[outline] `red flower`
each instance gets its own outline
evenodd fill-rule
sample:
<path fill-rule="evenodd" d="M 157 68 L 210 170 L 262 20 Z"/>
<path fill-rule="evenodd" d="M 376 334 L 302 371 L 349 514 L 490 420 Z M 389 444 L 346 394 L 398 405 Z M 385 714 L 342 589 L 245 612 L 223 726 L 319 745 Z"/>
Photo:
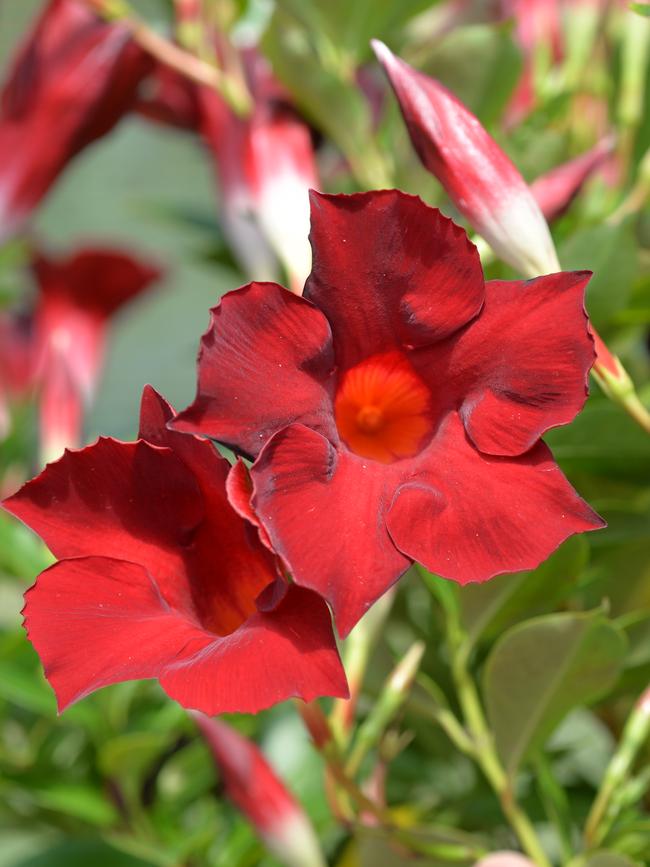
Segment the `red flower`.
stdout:
<path fill-rule="evenodd" d="M 73 447 L 79 444 L 84 405 L 92 399 L 103 361 L 108 322 L 118 309 L 151 286 L 162 275 L 159 268 L 117 250 L 87 247 L 64 258 L 54 259 L 37 253 L 31 265 L 40 290 L 35 312 L 35 364 L 41 392 L 40 402 L 42 450 L 47 460 L 58 458 L 65 447 Z"/>
<path fill-rule="evenodd" d="M 275 255 L 287 269 L 293 291 L 301 292 L 311 264 L 311 256 L 308 242 L 309 218 L 308 190 L 319 185 L 310 131 L 287 102 L 287 96 L 272 77 L 264 58 L 252 50 L 245 57 L 254 106 L 251 117 L 238 117 L 215 90 L 200 88 L 201 131 L 213 155 L 221 189 L 224 227 L 237 254 L 249 274 L 260 279 L 275 273 Z"/>
<path fill-rule="evenodd" d="M 549 428 L 569 422 L 583 405 L 594 352 L 582 300 L 588 272 L 558 273 L 527 282 L 484 281 L 477 251 L 460 228 L 420 200 L 395 190 L 343 196 L 312 195 L 312 245 L 315 262 L 302 299 L 274 284 L 254 283 L 225 295 L 202 342 L 197 401 L 174 422 L 175 429 L 209 434 L 256 460 L 252 468 L 253 505 L 298 584 L 316 589 L 332 604 L 341 634 L 346 634 L 366 609 L 417 559 L 433 571 L 462 583 L 485 580 L 498 573 L 533 568 L 570 534 L 602 526 L 602 521 L 573 491 L 539 438 Z"/>
<path fill-rule="evenodd" d="M 314 830 L 302 808 L 254 743 L 221 721 L 211 719 L 201 714 L 195 714 L 195 720 L 222 775 L 227 795 L 249 820 L 267 847 L 282 863 L 291 867 L 325 867 L 325 862 Z"/>
<path fill-rule="evenodd" d="M 30 391 L 33 381 L 34 370 L 33 359 L 33 331 L 31 318 L 28 316 L 0 311 L 0 441 L 7 436 L 11 428 L 10 404 L 15 400 L 20 400 Z"/>
<path fill-rule="evenodd" d="M 1 95 L 0 126 L 0 239 L 17 231 L 72 158 L 92 141 L 108 132 L 135 102 L 137 85 L 151 68 L 151 61 L 131 40 L 123 27 L 102 22 L 84 3 L 76 0 L 51 0 L 28 36 L 15 60 Z"/>
<path fill-rule="evenodd" d="M 104 685 L 137 678 L 157 678 L 167 693 L 185 706 L 211 713 L 258 710 L 295 694 L 309 699 L 322 694 L 345 696 L 347 691 L 326 606 L 313 592 L 286 584 L 276 570 L 275 558 L 259 541 L 254 530 L 232 510 L 227 501 L 225 485 L 228 464 L 206 440 L 176 434 L 165 429 L 174 412 L 150 387 L 143 394 L 139 441 L 130 444 L 105 438 L 78 452 L 69 452 L 4 503 L 4 507 L 37 531 L 60 561 L 42 573 L 26 595 L 25 622 L 29 637 L 39 654 L 61 709 Z"/>

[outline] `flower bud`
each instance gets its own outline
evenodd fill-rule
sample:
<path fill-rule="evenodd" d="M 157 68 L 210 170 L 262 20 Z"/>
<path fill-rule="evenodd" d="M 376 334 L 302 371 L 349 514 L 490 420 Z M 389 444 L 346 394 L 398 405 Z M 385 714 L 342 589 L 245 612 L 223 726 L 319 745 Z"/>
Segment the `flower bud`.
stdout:
<path fill-rule="evenodd" d="M 531 185 L 531 190 L 544 215 L 549 222 L 559 217 L 566 211 L 591 175 L 604 164 L 612 152 L 615 138 L 608 136 L 586 152 L 538 177 Z"/>
<path fill-rule="evenodd" d="M 384 68 L 396 95 L 414 147 L 425 167 L 439 179 L 456 207 L 487 241 L 498 256 L 524 275 L 531 276 L 559 271 L 560 267 L 547 223 L 528 186 L 515 166 L 470 111 L 437 81 L 415 70 L 391 53 L 383 43 L 373 40 L 375 54 Z"/>
<path fill-rule="evenodd" d="M 320 846 L 312 826 L 302 808 L 271 767 L 255 744 L 222 722 L 199 713 L 192 713 L 193 717 L 205 740 L 220 771 L 228 796 L 249 820 L 268 849 L 287 867 L 324 867 L 325 863 Z"/>

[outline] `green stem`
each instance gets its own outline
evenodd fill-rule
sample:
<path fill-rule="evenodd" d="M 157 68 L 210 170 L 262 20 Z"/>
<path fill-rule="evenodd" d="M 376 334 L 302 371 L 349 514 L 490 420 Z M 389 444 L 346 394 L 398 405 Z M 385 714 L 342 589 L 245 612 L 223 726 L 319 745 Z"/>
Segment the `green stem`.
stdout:
<path fill-rule="evenodd" d="M 476 760 L 499 799 L 503 813 L 517 836 L 524 850 L 538 867 L 553 867 L 545 853 L 533 824 L 517 802 L 509 779 L 499 759 L 491 732 L 488 726 L 476 686 L 469 670 L 469 649 L 459 618 L 456 597 L 443 582 L 419 568 L 421 574 L 429 588 L 437 597 L 445 610 L 447 635 L 452 671 L 458 698 L 465 720 L 466 725 L 473 739 Z"/>
<path fill-rule="evenodd" d="M 635 705 L 624 727 L 619 744 L 605 772 L 601 785 L 586 822 L 584 834 L 586 848 L 594 848 L 602 842 L 615 817 L 617 808 L 614 796 L 626 781 L 638 753 L 650 734 L 650 686 L 642 695 Z"/>
<path fill-rule="evenodd" d="M 466 655 L 456 647 L 452 647 L 453 659 L 452 668 L 460 703 L 469 729 L 473 737 L 478 762 L 499 799 L 504 814 L 517 836 L 523 848 L 538 867 L 551 867 L 551 863 L 547 857 L 532 823 L 517 802 L 509 779 L 504 770 L 498 757 L 491 733 L 487 725 L 477 690 L 466 665 Z"/>
<path fill-rule="evenodd" d="M 571 839 L 571 827 L 568 818 L 570 811 L 567 794 L 559 784 L 553 774 L 548 760 L 544 753 L 539 753 L 535 760 L 535 770 L 538 791 L 546 812 L 557 832 L 562 853 L 562 863 L 569 863 L 574 854 Z"/>

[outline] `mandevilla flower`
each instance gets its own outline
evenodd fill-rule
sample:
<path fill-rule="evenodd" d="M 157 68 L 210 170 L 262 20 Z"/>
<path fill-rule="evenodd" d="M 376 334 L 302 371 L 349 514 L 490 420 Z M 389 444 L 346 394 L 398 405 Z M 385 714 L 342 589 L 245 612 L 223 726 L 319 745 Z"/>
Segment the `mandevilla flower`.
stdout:
<path fill-rule="evenodd" d="M 335 196 L 312 193 L 312 242 L 314 265 L 302 298 L 273 283 L 254 283 L 227 294 L 213 311 L 211 327 L 202 340 L 196 401 L 173 422 L 175 429 L 209 434 L 255 460 L 251 473 L 252 492 L 244 489 L 244 473 L 237 473 L 238 501 L 248 497 L 297 584 L 315 589 L 331 603 L 340 632 L 346 635 L 365 610 L 417 559 L 433 572 L 462 583 L 485 580 L 498 573 L 533 568 L 570 534 L 603 526 L 601 519 L 576 495 L 539 438 L 549 428 L 569 422 L 583 406 L 594 350 L 582 301 L 589 272 L 557 273 L 531 281 L 485 281 L 477 251 L 460 227 L 415 197 L 394 190 Z"/>
<path fill-rule="evenodd" d="M 92 399 L 102 366 L 109 320 L 120 308 L 150 287 L 161 275 L 160 268 L 116 249 L 93 247 L 84 247 L 65 257 L 55 258 L 37 252 L 31 265 L 39 288 L 35 307 L 34 352 L 35 375 L 40 387 L 40 429 L 42 453 L 47 460 L 58 458 L 65 447 L 74 447 L 79 444 L 84 406 Z"/>
<path fill-rule="evenodd" d="M 235 249 L 251 276 L 273 273 L 275 269 L 265 252 L 267 243 L 287 269 L 293 291 L 301 292 L 310 269 L 311 257 L 307 241 L 309 214 L 308 190 L 319 185 L 310 131 L 288 102 L 287 95 L 273 78 L 264 58 L 251 49 L 245 58 L 254 105 L 251 117 L 238 117 L 218 93 L 206 88 L 200 88 L 201 131 L 213 155 L 223 197 L 222 206 L 226 230 Z"/>
<path fill-rule="evenodd" d="M 2 91 L 0 114 L 0 240 L 18 230 L 71 159 L 88 144 L 109 131 L 135 102 L 138 84 L 153 65 L 148 56 L 132 42 L 125 27 L 104 23 L 84 3 L 77 0 L 50 0 L 19 52 Z"/>
<path fill-rule="evenodd" d="M 229 506 L 224 488 L 229 465 L 208 441 L 171 432 L 166 427 L 174 412 L 152 388 L 144 389 L 138 441 L 130 443 L 107 439 L 62 457 L 2 505 L 40 534 L 59 561 L 41 574 L 26 595 L 25 624 L 62 709 L 101 686 L 132 679 L 157 678 L 164 690 L 181 704 L 213 714 L 226 711 L 254 712 L 295 694 L 309 700 L 321 694 L 347 696 L 347 688 L 326 605 L 315 593 L 286 583 L 277 570 L 276 559 L 260 542 L 256 531 Z"/>
<path fill-rule="evenodd" d="M 373 48 L 393 87 L 414 147 L 424 166 L 438 178 L 456 207 L 487 241 L 499 257 L 526 276 L 560 271 L 560 267 L 547 223 L 532 193 L 516 167 L 468 109 L 449 91 L 437 81 L 417 71 L 391 53 L 383 43 L 373 39 Z"/>
<path fill-rule="evenodd" d="M 202 714 L 194 714 L 194 718 L 222 775 L 227 795 L 249 820 L 267 847 L 286 867 L 325 867 L 325 861 L 313 827 L 302 808 L 270 765 L 256 745 L 234 729 L 220 721 L 211 719 Z"/>

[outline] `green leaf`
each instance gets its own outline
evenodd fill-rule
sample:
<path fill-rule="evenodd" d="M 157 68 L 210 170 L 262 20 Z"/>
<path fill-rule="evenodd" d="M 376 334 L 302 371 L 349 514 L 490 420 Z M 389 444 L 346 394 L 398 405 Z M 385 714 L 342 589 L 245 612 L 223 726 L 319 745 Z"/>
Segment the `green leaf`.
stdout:
<path fill-rule="evenodd" d="M 318 39 L 327 39 L 334 49 L 354 63 L 372 56 L 369 43 L 372 38 L 390 38 L 394 36 L 395 30 L 430 5 L 430 0 L 403 0 L 399 3 L 389 0 L 355 0 L 354 4 L 346 0 L 277 0 L 277 5 L 280 9 L 289 12 L 307 28 L 316 34 Z"/>
<path fill-rule="evenodd" d="M 509 630 L 494 647 L 486 663 L 484 678 L 485 700 L 498 752 L 510 776 L 514 775 L 522 762 L 533 752 L 542 746 L 555 727 L 570 710 L 580 704 L 593 701 L 607 692 L 618 678 L 626 653 L 626 642 L 622 631 L 607 620 L 600 611 L 589 613 L 566 613 L 549 615 L 528 621 Z"/>
<path fill-rule="evenodd" d="M 91 865 L 95 867 L 147 867 L 151 862 L 145 861 L 120 852 L 100 841 L 91 840 L 87 841 L 77 841 L 73 840 L 57 845 L 28 858 L 13 863 L 6 867 L 87 867 Z"/>
<path fill-rule="evenodd" d="M 612 852 L 603 851 L 591 855 L 584 863 L 584 867 L 639 867 L 638 863 L 633 861 L 622 855 Z"/>
<path fill-rule="evenodd" d="M 543 613 L 553 608 L 556 603 L 570 594 L 588 559 L 588 544 L 583 537 L 576 536 L 568 540 L 534 571 L 498 576 L 487 582 L 463 587 L 459 591 L 460 615 L 462 624 L 467 635 L 466 642 L 470 649 L 486 631 L 497 635 L 522 617 Z"/>
<path fill-rule="evenodd" d="M 52 785 L 45 789 L 30 789 L 30 795 L 36 804 L 43 808 L 77 818 L 92 825 L 106 827 L 114 823 L 118 818 L 116 809 L 100 792 L 94 789 L 89 785 L 61 784 Z"/>
<path fill-rule="evenodd" d="M 642 16 L 650 17 L 650 4 L 637 2 L 633 2 L 630 6 L 631 10 Z"/>
<path fill-rule="evenodd" d="M 510 26 L 475 25 L 467 27 L 454 28 L 448 36 L 442 40 L 432 42 L 431 54 L 423 61 L 417 61 L 416 65 L 428 74 L 438 79 L 449 88 L 488 126 L 499 119 L 519 79 L 522 67 L 521 56 L 512 38 Z M 476 75 L 477 67 L 481 69 L 481 76 Z"/>
<path fill-rule="evenodd" d="M 369 105 L 353 79 L 354 70 L 345 70 L 339 66 L 337 57 L 322 53 L 313 29 L 306 29 L 300 22 L 298 15 L 294 16 L 281 9 L 276 9 L 263 40 L 263 50 L 273 66 L 274 72 L 289 90 L 299 107 L 314 124 L 331 138 L 347 158 L 359 181 L 370 187 L 388 183 L 383 157 L 375 145 Z"/>
<path fill-rule="evenodd" d="M 594 397 L 587 404 L 583 411 L 572 424 L 548 432 L 545 438 L 563 469 L 568 473 L 588 472 L 598 476 L 610 476 L 629 479 L 637 482 L 650 476 L 650 437 L 622 411 L 608 400 Z"/>
<path fill-rule="evenodd" d="M 605 327 L 617 312 L 626 306 L 639 270 L 638 255 L 633 223 L 628 220 L 616 226 L 604 224 L 578 229 L 559 249 L 560 260 L 565 270 L 589 269 L 594 273 L 588 285 L 586 295 L 586 307 L 593 324 L 599 329 Z"/>

